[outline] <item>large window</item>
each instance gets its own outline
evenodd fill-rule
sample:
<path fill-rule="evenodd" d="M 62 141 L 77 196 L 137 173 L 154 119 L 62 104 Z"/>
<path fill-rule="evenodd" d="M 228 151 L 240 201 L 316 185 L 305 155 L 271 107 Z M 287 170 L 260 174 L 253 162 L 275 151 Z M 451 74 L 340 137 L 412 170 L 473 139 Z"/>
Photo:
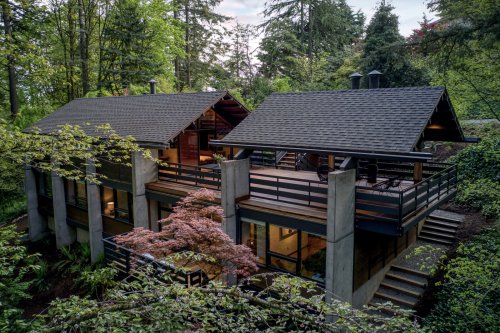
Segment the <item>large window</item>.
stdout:
<path fill-rule="evenodd" d="M 71 180 L 65 180 L 65 194 L 67 203 L 81 208 L 87 208 L 87 200 L 86 183 L 81 181 Z"/>
<path fill-rule="evenodd" d="M 242 222 L 242 244 L 246 245 L 251 248 L 253 252 L 257 257 L 257 261 L 259 264 L 266 265 L 266 228 L 265 224 Z"/>
<path fill-rule="evenodd" d="M 309 233 L 296 229 L 283 227 L 268 223 L 257 221 L 249 221 L 243 220 L 241 224 L 241 243 L 249 246 L 257 257 L 259 265 L 271 270 L 282 271 L 297 275 L 314 280 L 324 284 L 326 259 L 326 237 Z"/>
<path fill-rule="evenodd" d="M 129 223 L 133 223 L 132 214 L 132 198 L 131 194 L 125 191 L 114 189 L 107 187 L 103 186 L 101 188 L 102 208 L 104 217 L 105 216 L 125 222 Z"/>

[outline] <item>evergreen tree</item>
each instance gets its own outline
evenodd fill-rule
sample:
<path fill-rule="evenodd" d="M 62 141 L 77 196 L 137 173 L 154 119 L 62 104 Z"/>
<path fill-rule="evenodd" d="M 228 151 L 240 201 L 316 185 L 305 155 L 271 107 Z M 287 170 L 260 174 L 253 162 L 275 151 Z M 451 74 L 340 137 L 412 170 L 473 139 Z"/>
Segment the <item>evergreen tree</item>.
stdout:
<path fill-rule="evenodd" d="M 306 76 L 300 75 L 301 84 L 310 84 L 324 79 L 316 75 L 323 59 L 337 54 L 361 36 L 363 30 L 364 16 L 360 12 L 354 13 L 344 0 L 294 0 L 288 1 L 272 0 L 263 12 L 267 19 L 261 26 L 264 30 L 265 36 L 261 45 L 262 53 L 261 57 L 263 71 L 273 75 L 278 72 L 273 66 L 277 62 L 275 56 L 279 57 L 280 49 L 285 47 L 287 51 L 283 57 L 284 62 L 306 56 L 308 59 L 299 59 L 298 64 L 292 61 L 294 67 L 290 67 L 281 71 L 292 73 L 306 65 L 309 72 Z M 271 70 L 266 69 L 271 66 Z"/>
<path fill-rule="evenodd" d="M 103 77 L 99 85 L 115 93 L 127 88 L 132 84 L 142 84 L 160 73 L 159 69 L 162 65 L 154 60 L 151 54 L 151 42 L 153 32 L 148 30 L 147 23 L 141 18 L 139 3 L 137 0 L 119 0 L 110 14 L 109 22 L 104 31 L 105 46 L 103 52 Z"/>
<path fill-rule="evenodd" d="M 399 87 L 425 85 L 429 83 L 429 76 L 424 70 L 413 65 L 411 61 L 409 51 L 404 47 L 405 39 L 399 32 L 398 16 L 392 12 L 394 7 L 382 0 L 376 11 L 367 28 L 361 64 L 363 73 L 368 73 L 375 69 L 383 73 L 380 80 L 381 87 Z M 366 82 L 369 77 L 365 76 Z"/>
<path fill-rule="evenodd" d="M 181 22 L 184 32 L 184 55 L 176 58 L 175 63 L 177 86 L 177 91 L 188 90 L 200 90 L 206 88 L 209 80 L 208 77 L 212 68 L 218 63 L 220 63 L 220 57 L 224 55 L 227 45 L 224 40 L 225 36 L 225 30 L 221 24 L 229 18 L 215 12 L 215 9 L 223 0 L 174 0 L 175 10 L 174 17 Z"/>

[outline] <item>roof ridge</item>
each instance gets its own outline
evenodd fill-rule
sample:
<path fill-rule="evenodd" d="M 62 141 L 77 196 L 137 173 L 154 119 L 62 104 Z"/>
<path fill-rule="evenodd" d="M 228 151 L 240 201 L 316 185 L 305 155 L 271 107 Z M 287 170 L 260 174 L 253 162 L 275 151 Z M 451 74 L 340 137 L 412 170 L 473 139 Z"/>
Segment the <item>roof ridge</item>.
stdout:
<path fill-rule="evenodd" d="M 216 90 L 214 91 L 192 92 L 167 93 L 157 93 L 155 94 L 145 93 L 137 95 L 131 95 L 109 96 L 105 96 L 83 97 L 79 97 L 72 100 L 72 101 L 79 100 L 103 99 L 107 99 L 107 98 L 111 99 L 140 97 L 151 96 L 165 96 L 182 95 L 186 95 L 203 94 L 228 93 L 228 90 Z"/>
<path fill-rule="evenodd" d="M 408 90 L 412 90 L 421 89 L 419 90 L 428 89 L 436 90 L 439 89 L 445 89 L 445 86 L 415 86 L 413 87 L 395 87 L 383 88 L 361 89 L 352 89 L 330 90 L 319 90 L 307 91 L 285 92 L 273 92 L 272 95 L 291 95 L 295 94 L 299 95 L 302 94 L 323 93 L 327 94 L 336 93 L 336 94 L 340 93 L 351 92 L 356 93 L 370 91 L 368 92 L 375 91 L 381 91 Z"/>

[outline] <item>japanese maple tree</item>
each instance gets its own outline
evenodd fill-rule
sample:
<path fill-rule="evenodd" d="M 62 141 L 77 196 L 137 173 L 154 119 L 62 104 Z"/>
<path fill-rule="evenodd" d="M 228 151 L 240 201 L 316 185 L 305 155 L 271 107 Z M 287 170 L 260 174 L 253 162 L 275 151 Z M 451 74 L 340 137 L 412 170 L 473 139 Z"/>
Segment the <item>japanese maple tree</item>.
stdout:
<path fill-rule="evenodd" d="M 160 222 L 163 227 L 159 233 L 142 228 L 135 228 L 132 232 L 115 237 L 116 242 L 121 245 L 133 249 L 136 253 L 153 255 L 158 260 L 172 258 L 172 255 L 184 251 L 195 255 L 182 256 L 180 260 L 178 255 L 176 258 L 176 264 L 186 267 L 201 267 L 212 279 L 223 274 L 233 274 L 246 277 L 257 271 L 256 258 L 251 249 L 244 245 L 237 245 L 222 229 L 223 210 L 219 205 L 215 205 L 216 199 L 215 193 L 207 189 L 201 189 L 183 198 L 174 208 L 172 214 Z"/>

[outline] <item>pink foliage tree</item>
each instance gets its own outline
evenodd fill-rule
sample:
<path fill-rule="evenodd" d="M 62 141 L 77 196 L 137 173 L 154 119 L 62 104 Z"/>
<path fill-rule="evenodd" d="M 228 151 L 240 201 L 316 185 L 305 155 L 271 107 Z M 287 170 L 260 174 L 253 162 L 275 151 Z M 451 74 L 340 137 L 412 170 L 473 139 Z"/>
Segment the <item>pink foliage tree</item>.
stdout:
<path fill-rule="evenodd" d="M 244 245 L 237 245 L 221 228 L 223 213 L 222 207 L 215 205 L 216 197 L 214 192 L 206 189 L 201 189 L 185 197 L 174 207 L 173 212 L 165 219 L 160 221 L 163 231 L 155 232 L 142 228 L 135 228 L 132 232 L 115 237 L 116 242 L 121 245 L 132 249 L 139 254 L 147 253 L 160 260 L 179 252 L 186 251 L 199 255 L 187 256 L 181 264 L 185 266 L 197 266 L 201 268 L 211 277 L 216 277 L 223 273 L 234 274 L 245 277 L 257 272 L 256 258 L 251 249 Z"/>

